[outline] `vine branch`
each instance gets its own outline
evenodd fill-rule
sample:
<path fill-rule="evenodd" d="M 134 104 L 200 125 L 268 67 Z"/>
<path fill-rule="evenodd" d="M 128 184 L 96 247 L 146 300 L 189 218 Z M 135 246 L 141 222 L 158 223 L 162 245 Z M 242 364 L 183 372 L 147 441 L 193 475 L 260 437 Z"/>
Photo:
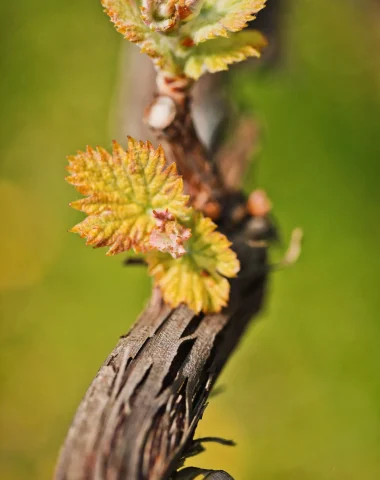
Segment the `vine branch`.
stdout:
<path fill-rule="evenodd" d="M 217 222 L 219 228 L 232 242 L 241 264 L 239 277 L 231 280 L 231 292 L 228 306 L 221 313 L 197 314 L 183 304 L 174 309 L 165 304 L 158 289 L 154 289 L 149 304 L 128 334 L 122 337 L 96 375 L 78 409 L 61 450 L 55 473 L 55 480 L 189 480 L 201 473 L 199 469 L 183 468 L 184 461 L 196 451 L 195 447 L 208 439 L 194 440 L 195 431 L 206 407 L 210 393 L 221 371 L 240 341 L 252 318 L 261 310 L 265 296 L 269 268 L 267 258 L 268 243 L 275 235 L 275 230 L 268 214 L 258 218 L 249 214 L 246 198 L 239 189 L 253 141 L 246 137 L 256 138 L 257 128 L 249 121 L 243 121 L 238 127 L 235 142 L 209 152 L 198 138 L 191 113 L 190 80 L 180 75 L 169 75 L 159 73 L 155 97 L 145 114 L 145 121 L 164 148 L 168 164 L 175 162 L 184 180 L 185 190 L 190 196 L 192 206 Z M 230 479 L 229 475 L 222 471 L 208 471 L 206 479 Z M 120 31 L 124 33 L 122 24 L 115 21 Z M 112 0 L 102 0 L 106 7 Z M 297 256 L 295 249 L 289 256 Z"/>

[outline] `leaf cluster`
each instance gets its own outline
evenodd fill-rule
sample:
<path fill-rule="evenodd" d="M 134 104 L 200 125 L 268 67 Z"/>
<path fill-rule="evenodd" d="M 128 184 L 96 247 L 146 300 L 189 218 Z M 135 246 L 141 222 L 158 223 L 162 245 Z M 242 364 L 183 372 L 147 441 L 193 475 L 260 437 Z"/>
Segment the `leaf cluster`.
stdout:
<path fill-rule="evenodd" d="M 161 289 L 164 300 L 174 308 L 184 302 L 196 312 L 217 312 L 228 303 L 230 285 L 227 278 L 235 277 L 240 267 L 236 255 L 230 248 L 231 244 L 224 235 L 216 231 L 216 224 L 188 206 L 188 197 L 184 195 L 182 178 L 178 175 L 175 164 L 167 166 L 163 148 L 154 149 L 150 143 L 138 142 L 129 137 L 127 151 L 114 141 L 112 155 L 99 146 L 95 149 L 90 147 L 84 152 L 68 157 L 69 163 L 67 168 L 71 175 L 66 179 L 85 197 L 71 203 L 72 207 L 89 215 L 70 230 L 87 239 L 87 244 L 96 247 L 109 246 L 108 255 L 114 255 L 132 249 L 136 252 L 146 254 L 146 260 L 156 285 Z"/>
<path fill-rule="evenodd" d="M 260 10 L 265 7 L 266 0 L 102 0 L 102 4 L 118 31 L 128 40 L 139 45 L 142 51 L 152 57 L 157 67 L 171 75 L 184 75 L 195 80 L 206 72 L 215 72 L 227 69 L 230 64 L 244 60 L 248 57 L 259 57 L 262 50 L 266 45 L 266 39 L 256 30 L 241 32 Z"/>

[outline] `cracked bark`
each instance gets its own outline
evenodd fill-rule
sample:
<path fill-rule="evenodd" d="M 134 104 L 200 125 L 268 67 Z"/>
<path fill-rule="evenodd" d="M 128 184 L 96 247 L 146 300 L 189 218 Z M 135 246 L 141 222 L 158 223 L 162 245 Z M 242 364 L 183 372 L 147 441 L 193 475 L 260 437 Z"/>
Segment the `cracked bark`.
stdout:
<path fill-rule="evenodd" d="M 207 315 L 196 315 L 184 305 L 174 310 L 163 304 L 159 292 L 155 291 L 148 306 L 128 335 L 122 338 L 99 371 L 80 405 L 64 445 L 56 473 L 56 479 L 64 480 L 94 479 L 167 479 L 178 468 L 186 449 L 190 444 L 196 427 L 206 406 L 209 393 L 225 363 L 238 343 L 251 318 L 261 307 L 265 291 L 266 279 L 265 271 L 266 259 L 265 248 L 251 251 L 251 261 L 258 268 L 250 270 L 248 275 L 234 281 L 229 308 L 221 314 Z"/>

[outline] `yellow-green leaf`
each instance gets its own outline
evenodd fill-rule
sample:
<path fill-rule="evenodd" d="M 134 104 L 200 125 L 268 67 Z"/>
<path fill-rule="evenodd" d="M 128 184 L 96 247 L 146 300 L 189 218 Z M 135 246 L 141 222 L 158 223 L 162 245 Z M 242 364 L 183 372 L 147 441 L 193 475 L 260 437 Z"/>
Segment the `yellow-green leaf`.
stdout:
<path fill-rule="evenodd" d="M 101 0 L 102 5 L 113 23 L 114 23 L 117 30 L 125 36 L 129 40 L 134 43 L 140 43 L 145 41 L 149 33 L 149 29 L 142 19 L 140 9 L 140 2 L 133 0 Z"/>
<path fill-rule="evenodd" d="M 197 44 L 216 37 L 228 37 L 230 32 L 238 32 L 247 26 L 247 23 L 255 18 L 255 14 L 265 7 L 266 0 L 206 0 L 203 4 L 199 14 L 193 21 L 188 24 L 188 29 L 194 42 Z"/>
<path fill-rule="evenodd" d="M 138 0 L 101 0 L 103 7 L 118 31 L 128 40 L 139 45 L 141 51 L 151 57 L 157 66 L 169 72 L 176 73 L 178 68 L 173 59 L 173 55 L 164 37 L 150 28 L 143 20 L 141 9 L 142 7 L 142 2 Z"/>
<path fill-rule="evenodd" d="M 211 219 L 203 217 L 201 213 L 193 213 L 192 217 L 185 224 L 192 232 L 192 237 L 183 244 L 187 253 L 176 260 L 168 253 L 150 251 L 147 256 L 147 260 L 149 267 L 149 272 L 154 278 L 156 285 L 160 287 L 165 301 L 173 307 L 177 306 L 181 303 L 185 303 L 196 312 L 202 311 L 207 313 L 218 312 L 228 303 L 230 287 L 228 280 L 224 277 L 235 277 L 240 267 L 236 254 L 230 248 L 231 244 L 225 236 L 215 230 L 216 226 Z"/>
<path fill-rule="evenodd" d="M 98 146 L 96 150 L 90 147 L 74 156 L 68 157 L 69 163 L 68 170 L 72 175 L 66 179 L 87 197 L 71 203 L 72 207 L 88 214 L 85 220 L 74 227 L 72 231 L 87 239 L 87 244 L 96 247 L 109 246 L 108 255 L 117 254 L 132 248 L 137 252 L 145 252 L 155 247 L 150 244 L 150 236 L 157 224 L 157 220 L 153 212 L 167 211 L 176 218 L 188 216 L 188 197 L 184 195 L 182 178 L 178 176 L 175 163 L 166 168 L 164 152 L 160 146 L 156 151 L 150 143 L 138 142 L 129 137 L 127 152 L 115 142 L 112 155 Z"/>
<path fill-rule="evenodd" d="M 261 51 L 267 44 L 265 39 L 261 33 L 253 30 L 234 33 L 228 38 L 218 38 L 198 45 L 191 50 L 191 55 L 185 65 L 184 71 L 187 76 L 194 79 L 198 79 L 203 73 L 208 72 L 212 73 L 228 69 L 229 64 L 240 62 L 249 57 L 260 57 Z"/>

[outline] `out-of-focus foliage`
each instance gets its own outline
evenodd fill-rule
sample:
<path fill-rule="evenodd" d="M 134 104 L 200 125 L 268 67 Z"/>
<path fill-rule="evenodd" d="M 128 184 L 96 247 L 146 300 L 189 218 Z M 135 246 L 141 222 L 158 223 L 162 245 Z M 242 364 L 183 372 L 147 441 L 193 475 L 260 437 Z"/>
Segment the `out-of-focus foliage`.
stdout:
<path fill-rule="evenodd" d="M 202 73 L 226 70 L 230 64 L 243 61 L 250 56 L 259 57 L 261 51 L 267 44 L 258 31 L 243 35 L 236 34 L 247 26 L 248 22 L 255 19 L 255 14 L 264 8 L 266 0 L 172 0 L 168 1 L 156 0 L 102 0 L 103 7 L 118 31 L 128 40 L 140 46 L 142 52 L 147 54 L 154 60 L 155 64 L 167 74 L 184 74 L 196 80 Z M 213 41 L 210 45 L 207 41 L 218 37 L 228 37 L 229 41 Z"/>
<path fill-rule="evenodd" d="M 225 38 L 215 39 L 201 44 L 194 48 L 192 54 L 185 64 L 184 71 L 187 76 L 194 79 L 198 79 L 201 75 L 207 71 L 212 73 L 227 70 L 230 65 L 244 60 L 250 57 L 260 57 L 260 51 L 265 47 L 267 43 L 264 37 L 257 31 L 250 30 L 240 32 L 229 38 Z"/>
<path fill-rule="evenodd" d="M 200 2 L 202 5 L 199 14 L 187 28 L 189 33 L 196 44 L 218 37 L 229 37 L 231 33 L 238 32 L 246 27 L 249 21 L 254 20 L 257 13 L 265 7 L 266 0 L 205 0 Z"/>
<path fill-rule="evenodd" d="M 209 445 L 205 454 L 192 458 L 190 465 L 226 470 L 240 480 L 378 480 L 380 476 L 380 384 L 379 261 L 380 143 L 377 124 L 380 117 L 379 11 L 372 0 L 341 2 L 299 0 L 285 16 L 284 68 L 259 76 L 252 71 L 237 73 L 229 93 L 249 113 L 256 113 L 263 128 L 259 157 L 246 179 L 247 192 L 258 185 L 267 189 L 285 240 L 294 226 L 302 225 L 306 238 L 301 259 L 294 268 L 273 274 L 266 311 L 247 334 L 221 379 L 224 393 L 212 399 L 200 425 L 199 436 L 213 435 L 236 440 L 237 448 Z M 152 288 L 144 268 L 122 268 L 120 256 L 107 257 L 100 251 L 92 251 L 67 230 L 83 216 L 68 207 L 74 190 L 63 181 L 67 153 L 89 143 L 111 146 L 108 119 L 118 71 L 119 37 L 107 22 L 97 2 L 86 0 L 59 2 L 1 2 L 1 107 L 0 220 L 0 478 L 8 480 L 51 480 L 56 455 L 76 408 L 102 361 L 141 311 Z"/>

